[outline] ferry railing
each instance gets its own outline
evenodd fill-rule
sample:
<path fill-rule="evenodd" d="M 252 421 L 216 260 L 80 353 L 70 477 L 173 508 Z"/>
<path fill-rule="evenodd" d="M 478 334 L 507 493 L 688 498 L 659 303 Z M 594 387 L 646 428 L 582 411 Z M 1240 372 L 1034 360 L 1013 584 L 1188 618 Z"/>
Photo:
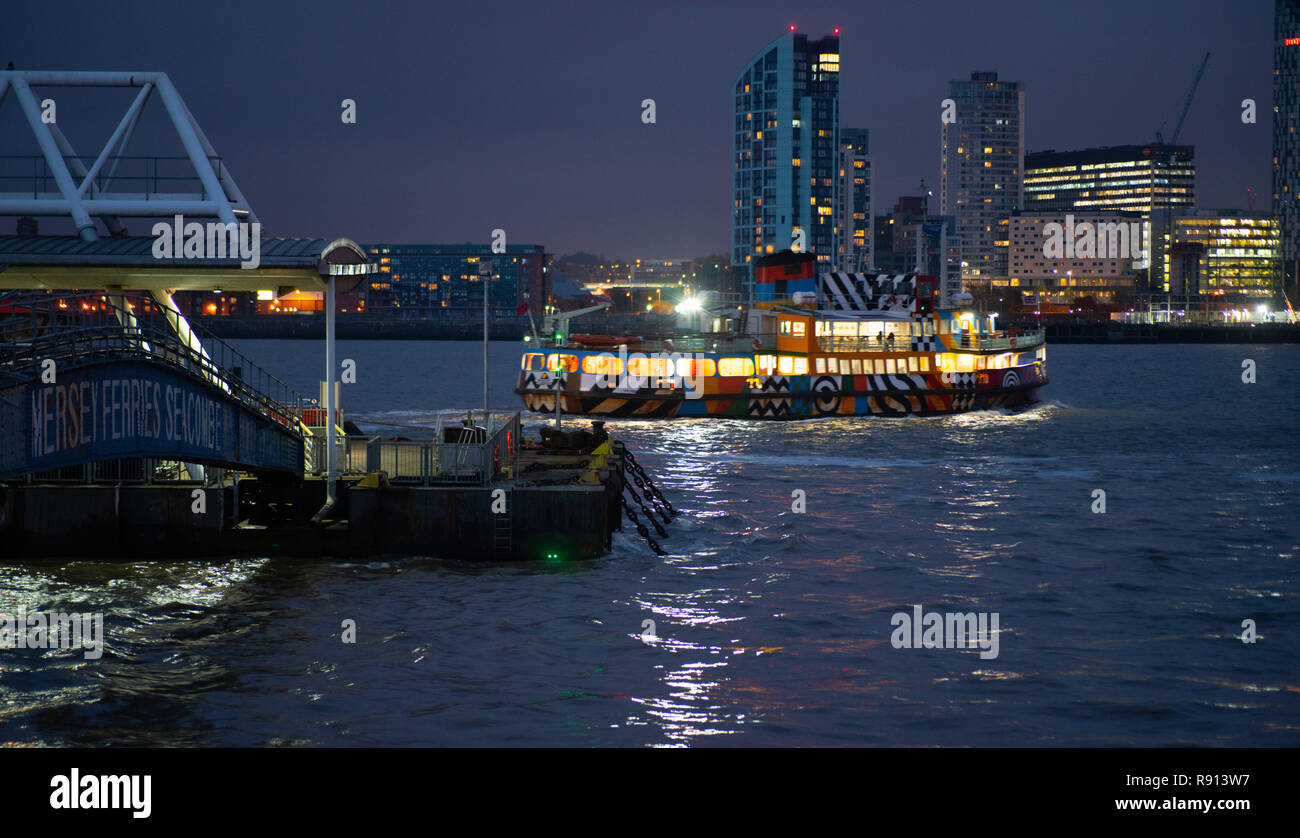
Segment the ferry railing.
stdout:
<path fill-rule="evenodd" d="M 1000 331 L 991 335 L 951 333 L 951 336 L 959 349 L 978 351 L 1020 350 L 1037 346 L 1045 342 L 1045 329 L 1019 331 L 1014 335 Z M 825 336 L 816 338 L 819 348 L 825 352 L 885 352 L 910 350 L 911 336 L 899 335 L 892 338 L 888 336 L 850 337 Z"/>
<path fill-rule="evenodd" d="M 825 352 L 851 352 L 874 351 L 880 352 L 897 351 L 904 351 L 910 349 L 911 336 L 900 335 L 895 337 L 883 336 L 863 336 L 859 337 L 839 336 L 826 336 L 817 338 L 817 342 L 820 349 Z"/>
<path fill-rule="evenodd" d="M 662 337 L 656 336 L 645 337 L 634 343 L 620 345 L 583 347 L 590 349 L 598 349 L 617 355 L 621 346 L 626 346 L 629 352 L 639 352 L 644 354 L 665 353 L 707 352 L 748 354 L 760 349 L 776 349 L 776 335 L 720 335 L 695 335 Z M 558 342 L 552 337 L 545 337 L 529 345 L 542 350 L 572 349 L 570 338 Z"/>
<path fill-rule="evenodd" d="M 1045 342 L 1045 329 L 1019 331 L 1014 334 L 1003 332 L 997 332 L 991 335 L 983 334 L 955 334 L 959 348 L 980 351 L 994 351 L 1012 349 L 1024 349 L 1034 347 Z"/>

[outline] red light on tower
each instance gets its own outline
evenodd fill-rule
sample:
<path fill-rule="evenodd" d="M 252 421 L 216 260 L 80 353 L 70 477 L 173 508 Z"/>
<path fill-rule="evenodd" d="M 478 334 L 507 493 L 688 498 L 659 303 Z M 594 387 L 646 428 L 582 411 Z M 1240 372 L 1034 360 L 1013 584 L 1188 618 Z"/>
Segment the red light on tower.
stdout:
<path fill-rule="evenodd" d="M 791 32 L 795 32 L 796 28 L 797 27 L 793 24 L 792 23 L 789 27 L 789 31 Z"/>
<path fill-rule="evenodd" d="M 837 36 L 840 35 L 840 28 L 836 26 L 833 30 L 833 34 Z"/>

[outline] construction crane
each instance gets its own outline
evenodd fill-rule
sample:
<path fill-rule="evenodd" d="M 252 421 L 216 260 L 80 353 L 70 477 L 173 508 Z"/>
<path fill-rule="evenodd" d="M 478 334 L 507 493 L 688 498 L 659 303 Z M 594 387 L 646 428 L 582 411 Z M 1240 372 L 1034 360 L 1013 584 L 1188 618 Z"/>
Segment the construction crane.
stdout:
<path fill-rule="evenodd" d="M 1175 157 L 1175 149 L 1195 94 L 1211 54 L 1207 51 L 1197 71 L 1186 98 L 1172 137 L 1168 145 L 1168 152 L 1165 160 L 1167 193 L 1166 197 L 1165 218 L 1162 234 L 1168 236 L 1168 245 L 1165 249 L 1165 263 L 1166 269 L 1162 269 L 1162 280 L 1168 283 L 1168 251 L 1172 248 L 1174 237 L 1172 226 L 1172 209 L 1173 203 L 1172 182 L 1167 171 L 1172 167 Z M 1154 212 L 1155 194 L 1155 173 L 1153 168 L 1152 177 L 1152 209 Z M 1156 130 L 1156 142 L 1164 146 L 1164 139 L 1160 129 Z M 1154 257 L 1155 253 L 1149 253 L 1148 258 Z M 1150 266 L 1154 267 L 1154 259 Z"/>

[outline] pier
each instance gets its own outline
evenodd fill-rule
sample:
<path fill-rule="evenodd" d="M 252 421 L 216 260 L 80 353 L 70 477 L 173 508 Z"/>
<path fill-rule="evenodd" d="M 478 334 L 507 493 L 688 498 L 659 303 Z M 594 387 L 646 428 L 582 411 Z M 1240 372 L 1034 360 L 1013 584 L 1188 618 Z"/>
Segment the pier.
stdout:
<path fill-rule="evenodd" d="M 348 432 L 336 395 L 336 301 L 375 269 L 360 246 L 348 238 L 278 238 L 263 236 L 258 217 L 165 73 L 0 71 L 0 99 L 14 95 L 41 151 L 15 192 L 11 177 L 0 182 L 0 215 L 54 216 L 71 223 L 77 234 L 0 236 L 0 558 L 178 558 L 238 555 L 360 558 L 391 553 L 469 559 L 571 559 L 603 554 L 624 518 L 636 520 L 624 497 L 628 462 L 638 483 L 649 479 L 612 439 L 575 451 L 528 442 L 518 413 L 473 416 L 463 425 L 427 427 L 428 439 L 389 439 Z M 255 293 L 271 300 L 300 291 L 322 294 L 322 396 L 319 405 L 182 315 L 172 298 L 178 290 Z M 135 98 L 99 154 L 80 157 L 56 123 L 41 120 L 34 88 L 134 89 Z M 158 161 L 125 154 L 143 111 L 159 99 L 185 153 L 166 162 L 190 165 L 191 176 L 160 178 Z M 153 235 L 132 235 L 127 225 L 159 217 Z M 146 160 L 144 177 L 117 170 Z M 667 500 L 646 495 L 657 511 Z"/>
<path fill-rule="evenodd" d="M 342 412 L 330 413 L 218 339 L 186 325 L 179 313 L 136 291 L 114 293 L 6 295 L 0 307 L 0 554 L 7 558 L 88 557 L 124 559 L 244 555 L 358 558 L 391 554 L 498 560 L 587 558 L 603 554 L 623 517 L 620 502 L 625 486 L 625 452 L 615 442 L 607 455 L 549 450 L 526 438 L 519 413 L 471 414 L 464 422 L 444 423 L 441 414 L 422 440 L 344 433 Z"/>

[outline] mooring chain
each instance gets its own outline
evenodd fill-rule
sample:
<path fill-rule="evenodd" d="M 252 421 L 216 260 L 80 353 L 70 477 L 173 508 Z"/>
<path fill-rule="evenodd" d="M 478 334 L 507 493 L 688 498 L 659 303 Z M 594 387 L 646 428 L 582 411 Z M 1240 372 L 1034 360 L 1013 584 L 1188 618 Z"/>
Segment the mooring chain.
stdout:
<path fill-rule="evenodd" d="M 671 519 L 664 510 L 661 504 L 654 496 L 651 490 L 639 475 L 633 472 L 632 476 L 637 487 L 641 489 L 646 499 L 659 515 L 663 519 L 664 523 L 671 523 Z M 625 482 L 625 486 L 631 491 L 631 486 Z M 637 498 L 636 492 L 633 492 L 633 497 Z M 647 510 L 646 515 L 651 515 Z"/>
<path fill-rule="evenodd" d="M 650 477 L 639 464 L 630 450 L 624 449 L 624 454 L 627 461 L 633 472 L 634 478 L 638 476 L 644 479 L 654 497 L 663 503 L 668 509 L 670 514 L 675 515 L 676 512 L 672 505 L 654 483 Z"/>
<path fill-rule="evenodd" d="M 655 552 L 660 555 L 664 555 L 665 551 L 660 546 L 650 535 L 646 526 L 640 522 L 636 514 L 628 504 L 625 496 L 620 495 L 623 507 L 628 517 L 634 524 L 638 532 L 648 543 Z"/>
<path fill-rule="evenodd" d="M 667 532 L 659 523 L 655 516 L 630 484 L 625 483 L 624 487 L 630 494 L 648 520 L 655 528 L 658 533 L 661 537 L 667 537 Z"/>

